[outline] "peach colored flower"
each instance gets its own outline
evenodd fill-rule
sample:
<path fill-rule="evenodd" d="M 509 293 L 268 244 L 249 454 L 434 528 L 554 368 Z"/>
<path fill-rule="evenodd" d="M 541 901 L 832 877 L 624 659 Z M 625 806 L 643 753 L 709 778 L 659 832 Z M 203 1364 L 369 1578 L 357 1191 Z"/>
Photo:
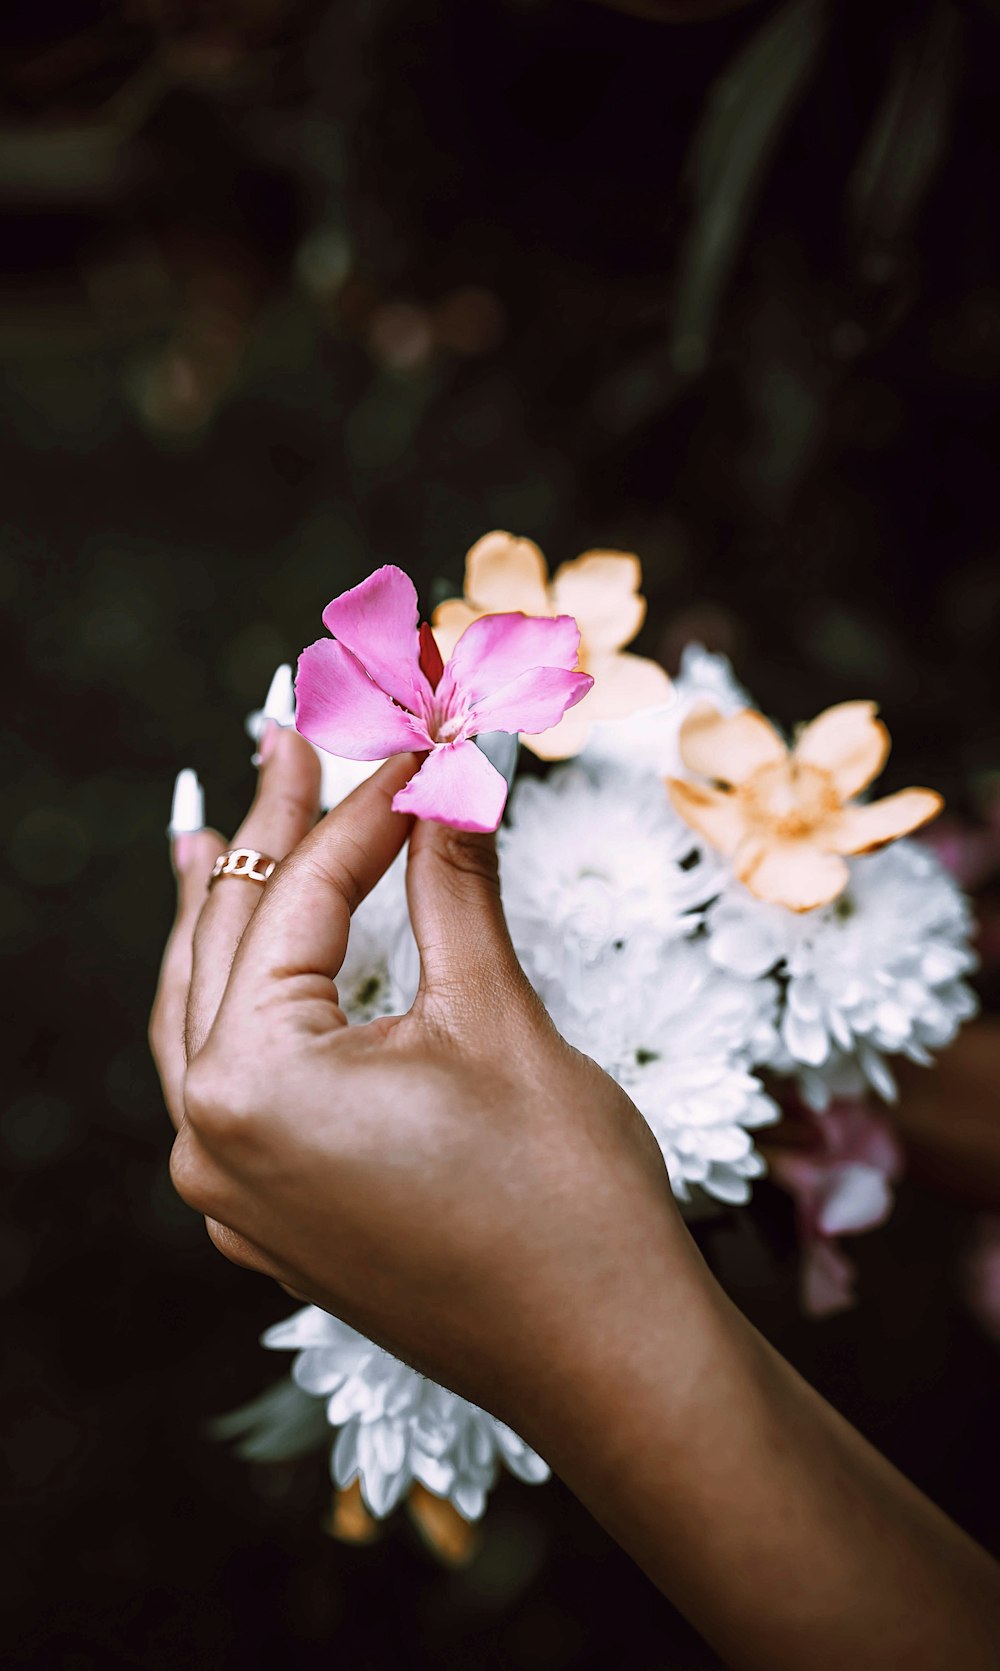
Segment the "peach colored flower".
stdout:
<path fill-rule="evenodd" d="M 870 804 L 858 804 L 854 798 L 883 770 L 891 743 L 873 702 L 852 701 L 833 706 L 804 727 L 790 750 L 764 716 L 748 708 L 726 718 L 710 705 L 700 704 L 683 720 L 679 748 L 684 765 L 711 785 L 668 778 L 669 795 L 676 810 L 692 828 L 733 861 L 734 873 L 756 897 L 801 913 L 829 903 L 841 893 L 850 877 L 844 856 L 870 852 L 916 829 L 938 814 L 944 801 L 934 790 L 909 788 Z"/>
<path fill-rule="evenodd" d="M 467 625 L 484 614 L 516 612 L 542 617 L 574 616 L 581 632 L 578 668 L 593 676 L 594 687 L 568 716 L 546 732 L 522 737 L 526 745 L 542 759 L 565 759 L 580 752 L 596 722 L 624 718 L 640 709 L 662 705 L 670 699 L 671 685 L 666 673 L 655 662 L 622 650 L 637 634 L 645 618 L 646 602 L 639 594 L 641 568 L 638 558 L 628 553 L 594 550 L 560 566 L 550 581 L 545 558 L 533 542 L 498 530 L 482 537 L 467 554 L 463 598 L 447 599 L 433 614 L 433 630 L 445 660 Z"/>

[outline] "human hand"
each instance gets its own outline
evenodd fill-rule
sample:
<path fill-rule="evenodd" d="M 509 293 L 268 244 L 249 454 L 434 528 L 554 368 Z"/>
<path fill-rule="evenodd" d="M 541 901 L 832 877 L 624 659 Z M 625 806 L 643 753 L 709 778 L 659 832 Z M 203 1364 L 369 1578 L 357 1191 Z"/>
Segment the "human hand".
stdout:
<path fill-rule="evenodd" d="M 224 881 L 206 897 L 206 882 L 223 837 L 203 831 L 174 845 L 180 898 L 152 1020 L 152 1042 L 177 1130 L 171 1169 L 181 1194 L 208 1217 L 211 1237 L 228 1257 L 270 1275 L 517 1427 L 738 1671 L 822 1671 L 993 1666 L 1000 1609 L 994 1565 L 859 1437 L 743 1322 L 708 1275 L 680 1221 L 655 1139 L 621 1089 L 558 1036 L 518 966 L 503 920 L 492 840 L 421 823 L 411 830 L 407 893 L 422 966 L 420 990 L 408 1015 L 348 1027 L 333 982 L 344 956 L 352 911 L 395 857 L 411 828 L 389 805 L 415 761 L 392 759 L 315 828 L 319 772 L 311 749 L 292 732 L 271 732 L 257 798 L 234 841 L 284 860 L 264 889 Z"/>
<path fill-rule="evenodd" d="M 662 1291 L 664 1270 L 675 1277 L 675 1304 L 708 1281 L 677 1214 L 658 1147 L 638 1112 L 616 1083 L 559 1037 L 517 962 L 502 913 L 493 840 L 407 819 L 390 811 L 391 798 L 414 769 L 413 756 L 390 761 L 316 827 L 318 776 L 313 750 L 292 731 L 275 731 L 252 809 L 234 840 L 284 859 L 265 889 L 225 880 L 205 896 L 206 878 L 225 842 L 211 832 L 185 838 L 177 853 L 179 903 L 150 1032 L 177 1134 L 171 1169 L 181 1196 L 207 1216 L 213 1241 L 228 1257 L 269 1274 L 535 1438 L 579 1378 L 585 1362 L 631 1319 L 627 1297 L 648 1273 Z M 350 916 L 409 836 L 408 897 L 423 970 L 418 995 L 408 1015 L 348 1027 L 334 985 L 346 948 Z"/>

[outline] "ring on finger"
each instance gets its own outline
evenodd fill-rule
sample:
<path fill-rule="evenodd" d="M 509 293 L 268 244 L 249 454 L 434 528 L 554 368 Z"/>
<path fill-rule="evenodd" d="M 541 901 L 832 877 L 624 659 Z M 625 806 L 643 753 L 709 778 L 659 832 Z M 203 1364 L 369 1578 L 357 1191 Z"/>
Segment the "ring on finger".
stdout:
<path fill-rule="evenodd" d="M 215 862 L 208 882 L 209 890 L 223 877 L 249 881 L 262 886 L 274 872 L 278 861 L 268 855 L 248 847 L 235 847 L 222 852 Z"/>

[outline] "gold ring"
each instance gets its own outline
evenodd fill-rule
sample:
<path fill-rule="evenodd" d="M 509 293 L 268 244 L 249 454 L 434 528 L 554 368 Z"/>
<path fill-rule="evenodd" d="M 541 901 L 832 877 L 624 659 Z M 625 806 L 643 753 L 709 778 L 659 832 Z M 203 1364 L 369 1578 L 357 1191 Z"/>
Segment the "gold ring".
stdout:
<path fill-rule="evenodd" d="M 210 889 L 219 878 L 230 877 L 247 880 L 262 886 L 275 870 L 277 861 L 256 850 L 240 847 L 225 851 L 216 859 L 209 881 Z"/>

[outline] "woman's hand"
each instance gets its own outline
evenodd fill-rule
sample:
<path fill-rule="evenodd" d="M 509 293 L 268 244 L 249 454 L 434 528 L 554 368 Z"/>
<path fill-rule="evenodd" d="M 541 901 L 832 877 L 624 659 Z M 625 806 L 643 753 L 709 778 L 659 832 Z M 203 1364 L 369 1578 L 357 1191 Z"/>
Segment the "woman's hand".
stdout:
<path fill-rule="evenodd" d="M 658 1146 L 627 1096 L 597 1066 L 561 1040 L 518 965 L 503 918 L 493 840 L 407 819 L 390 811 L 391 798 L 414 768 L 413 757 L 392 760 L 316 827 L 318 775 L 312 749 L 292 731 L 275 731 L 253 808 L 234 841 L 284 858 L 266 886 L 224 879 L 206 896 L 206 878 L 223 840 L 210 834 L 187 838 L 178 855 L 179 909 L 152 1021 L 154 1049 L 178 1128 L 171 1167 L 179 1193 L 207 1216 L 214 1241 L 231 1258 L 269 1273 L 437 1378 L 524 1427 L 536 1427 L 540 1386 L 561 1379 L 569 1393 L 591 1348 L 581 1336 L 612 1327 L 623 1288 L 654 1257 L 672 1262 L 680 1290 L 692 1297 L 708 1278 L 677 1215 Z M 395 857 L 411 834 L 407 879 L 412 922 L 421 955 L 422 983 L 409 1015 L 350 1028 L 338 1003 L 335 979 L 344 957 L 351 913 Z"/>
<path fill-rule="evenodd" d="M 208 1217 L 212 1239 L 230 1259 L 268 1273 L 514 1425 L 739 1671 L 867 1671 L 995 1668 L 1000 1604 L 995 1566 L 809 1388 L 741 1318 L 709 1276 L 677 1214 L 656 1142 L 621 1089 L 559 1038 L 520 971 L 503 921 L 492 842 L 423 823 L 411 831 L 408 897 L 422 964 L 421 987 L 409 1015 L 348 1028 L 334 989 L 354 909 L 396 856 L 410 829 L 389 803 L 415 762 L 403 756 L 388 763 L 315 828 L 319 770 L 308 746 L 292 732 L 271 731 L 257 799 L 234 841 L 284 860 L 264 889 L 230 880 L 205 888 L 223 838 L 206 831 L 175 844 L 180 899 L 152 1021 L 152 1042 L 178 1132 L 171 1166 L 180 1193 Z"/>

